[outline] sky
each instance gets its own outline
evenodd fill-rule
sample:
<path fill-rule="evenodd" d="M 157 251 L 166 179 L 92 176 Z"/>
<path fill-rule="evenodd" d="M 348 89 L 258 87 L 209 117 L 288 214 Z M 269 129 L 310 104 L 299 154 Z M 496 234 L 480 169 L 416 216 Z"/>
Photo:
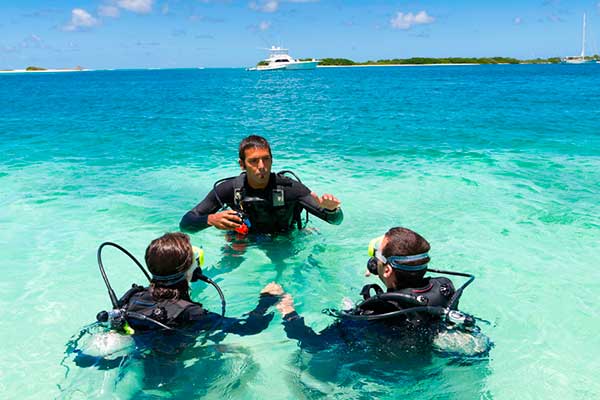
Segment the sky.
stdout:
<path fill-rule="evenodd" d="M 275 45 L 289 48 L 292 56 L 298 58 L 342 57 L 358 61 L 395 58 L 426 57 L 467 57 L 508 56 L 522 59 L 580 54 L 583 12 L 587 14 L 587 38 L 586 54 L 600 54 L 600 0 L 464 0 L 389 1 L 385 0 L 62 0 L 0 0 L 0 69 L 24 68 L 31 65 L 53 68 L 81 66 L 92 69 L 119 68 L 241 67 L 254 65 L 269 54 L 263 49 Z"/>

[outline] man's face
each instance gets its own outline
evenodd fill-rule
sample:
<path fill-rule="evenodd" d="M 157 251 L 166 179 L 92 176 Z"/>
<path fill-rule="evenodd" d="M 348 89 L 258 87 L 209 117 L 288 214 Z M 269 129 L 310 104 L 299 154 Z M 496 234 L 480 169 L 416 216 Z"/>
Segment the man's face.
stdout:
<path fill-rule="evenodd" d="M 252 188 L 261 189 L 268 185 L 272 164 L 272 158 L 268 149 L 266 148 L 261 148 L 254 147 L 245 150 L 245 160 L 240 160 L 240 165 L 242 169 L 246 171 L 248 180 L 248 182 Z"/>

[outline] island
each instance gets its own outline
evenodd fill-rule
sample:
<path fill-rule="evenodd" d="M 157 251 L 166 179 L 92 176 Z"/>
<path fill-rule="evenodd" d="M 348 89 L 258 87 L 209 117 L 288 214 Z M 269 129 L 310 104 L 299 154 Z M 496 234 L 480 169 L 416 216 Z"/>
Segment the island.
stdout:
<path fill-rule="evenodd" d="M 58 68 L 54 69 L 41 67 L 37 66 L 29 66 L 24 69 L 0 70 L 0 73 L 27 73 L 50 72 L 73 72 L 88 71 L 84 67 L 78 66 L 71 68 Z"/>
<path fill-rule="evenodd" d="M 418 57 L 413 57 L 404 59 L 398 58 L 391 59 L 371 60 L 359 62 L 344 58 L 324 58 L 320 60 L 319 67 L 360 66 L 399 66 L 422 65 L 478 65 L 501 64 L 557 64 L 561 62 L 561 57 L 541 58 L 522 60 L 510 57 L 494 57 L 472 58 L 456 57 L 440 58 Z M 591 60 L 600 61 L 600 54 L 585 58 Z"/>

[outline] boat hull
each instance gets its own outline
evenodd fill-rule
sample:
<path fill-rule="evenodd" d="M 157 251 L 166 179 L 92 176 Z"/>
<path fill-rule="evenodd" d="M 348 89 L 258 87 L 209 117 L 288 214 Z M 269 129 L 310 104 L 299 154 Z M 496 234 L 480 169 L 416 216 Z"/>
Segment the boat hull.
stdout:
<path fill-rule="evenodd" d="M 594 60 L 585 60 L 581 59 L 583 60 L 562 60 L 561 63 L 566 64 L 591 64 L 597 62 Z"/>
<path fill-rule="evenodd" d="M 304 62 L 299 62 L 291 63 L 285 66 L 286 71 L 287 70 L 306 70 L 315 69 L 318 63 L 318 61 L 302 61 Z"/>
<path fill-rule="evenodd" d="M 249 68 L 247 68 L 247 71 L 269 71 L 282 70 L 286 69 L 286 66 L 284 65 L 279 65 L 275 66 L 261 66 Z"/>

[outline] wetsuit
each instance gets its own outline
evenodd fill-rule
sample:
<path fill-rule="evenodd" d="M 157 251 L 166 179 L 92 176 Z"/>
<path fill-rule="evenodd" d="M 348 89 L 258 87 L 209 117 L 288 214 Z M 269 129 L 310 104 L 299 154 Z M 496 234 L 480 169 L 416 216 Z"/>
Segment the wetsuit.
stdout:
<path fill-rule="evenodd" d="M 295 312 L 283 316 L 283 325 L 288 338 L 298 340 L 300 347 L 312 352 L 326 349 L 341 344 L 349 348 L 357 347 L 363 349 L 369 341 L 374 346 L 380 349 L 382 343 L 399 338 L 404 341 L 403 347 L 416 349 L 429 346 L 433 337 L 437 331 L 439 318 L 425 313 L 406 314 L 381 320 L 371 321 L 359 321 L 347 319 L 340 319 L 317 334 L 312 328 L 305 325 L 304 318 Z M 388 293 L 399 293 L 417 296 L 423 296 L 429 306 L 447 306 L 455 291 L 452 282 L 444 277 L 423 279 L 418 288 L 404 288 L 396 290 L 388 290 Z M 363 302 L 366 307 L 358 306 L 349 312 L 356 315 L 377 315 L 414 307 L 412 303 L 402 301 L 382 299 L 380 302 L 377 295 L 368 302 Z"/>
<path fill-rule="evenodd" d="M 127 293 L 121 300 L 126 310 L 136 312 L 156 320 L 172 328 L 184 328 L 196 331 L 217 330 L 227 333 L 233 333 L 241 336 L 257 334 L 266 328 L 273 317 L 273 313 L 265 314 L 269 307 L 275 304 L 278 300 L 277 296 L 261 295 L 257 306 L 247 314 L 247 318 L 241 319 L 225 317 L 205 309 L 201 304 L 188 299 L 172 300 L 161 300 L 157 301 L 153 299 L 148 288 L 140 288 L 127 298 Z M 130 318 L 129 324 L 137 331 L 153 330 L 157 328 L 155 324 Z"/>
<path fill-rule="evenodd" d="M 238 177 L 231 179 L 220 184 L 213 190 L 211 190 L 202 202 L 185 214 L 180 223 L 180 228 L 185 231 L 193 232 L 208 228 L 208 215 L 215 213 L 221 209 L 222 205 L 226 205 L 235 210 L 243 210 L 249 217 L 251 224 L 250 233 L 270 233 L 287 232 L 296 226 L 301 227 L 301 213 L 303 209 L 329 223 L 337 225 L 343 221 L 343 214 L 340 208 L 330 211 L 320 207 L 311 195 L 311 191 L 301 183 L 281 175 L 271 173 L 267 187 L 263 189 L 254 189 L 249 186 L 245 172 Z"/>
<path fill-rule="evenodd" d="M 150 349 L 155 353 L 163 355 L 176 355 L 196 342 L 196 336 L 204 332 L 211 333 L 206 338 L 218 343 L 229 333 L 242 336 L 258 334 L 267 328 L 274 315 L 272 312 L 267 314 L 267 309 L 278 301 L 279 296 L 261 295 L 257 306 L 243 319 L 225 317 L 207 310 L 199 303 L 194 302 L 189 299 L 154 301 L 148 289 L 135 284 L 119 301 L 119 306 L 131 312 L 135 312 L 156 320 L 176 330 L 168 331 L 151 322 L 132 318 L 128 318 L 128 323 L 135 331 L 132 337 L 135 341 L 137 350 Z M 100 369 L 110 369 L 118 367 L 130 356 L 126 355 L 111 359 L 106 359 L 101 356 L 89 355 L 84 351 L 77 348 L 76 342 L 69 351 L 76 354 L 74 361 L 79 367 L 96 367 Z M 139 357 L 136 352 L 132 357 Z"/>

